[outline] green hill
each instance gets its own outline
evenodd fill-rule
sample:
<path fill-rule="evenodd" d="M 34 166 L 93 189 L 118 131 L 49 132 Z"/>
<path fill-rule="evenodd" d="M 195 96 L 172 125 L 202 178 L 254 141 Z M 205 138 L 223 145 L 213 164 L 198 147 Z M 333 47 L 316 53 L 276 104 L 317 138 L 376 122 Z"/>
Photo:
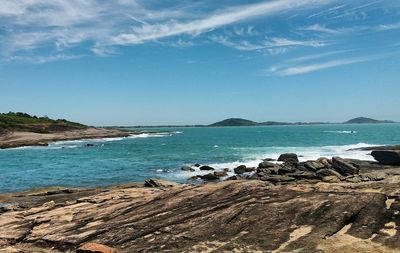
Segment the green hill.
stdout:
<path fill-rule="evenodd" d="M 368 124 L 385 123 L 395 123 L 394 121 L 384 120 L 379 120 L 363 117 L 359 117 L 352 119 L 343 123 L 348 124 Z"/>
<path fill-rule="evenodd" d="M 239 118 L 231 118 L 209 125 L 210 126 L 215 127 L 232 126 L 253 126 L 258 125 L 258 123 L 253 121 L 248 120 Z"/>
<path fill-rule="evenodd" d="M 8 113 L 0 113 L 0 132 L 11 131 L 26 131 L 40 133 L 45 133 L 60 132 L 70 130 L 84 129 L 88 127 L 78 123 L 68 121 L 64 119 L 60 119 L 54 120 L 47 117 L 42 117 L 32 116 L 28 114 L 20 112 L 10 112 Z"/>

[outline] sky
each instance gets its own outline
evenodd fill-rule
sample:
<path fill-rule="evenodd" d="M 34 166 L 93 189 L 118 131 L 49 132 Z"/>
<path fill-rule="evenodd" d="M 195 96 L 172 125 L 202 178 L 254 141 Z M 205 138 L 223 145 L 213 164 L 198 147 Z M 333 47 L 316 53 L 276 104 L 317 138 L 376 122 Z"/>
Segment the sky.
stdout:
<path fill-rule="evenodd" d="M 158 0 L 0 0 L 0 112 L 20 111 L 41 116 L 46 115 L 53 118 L 64 118 L 92 125 L 154 125 L 177 124 L 206 124 L 232 117 L 239 117 L 257 121 L 320 121 L 339 122 L 360 116 L 400 121 L 400 0 L 250 0 L 246 1 L 232 0 Z"/>

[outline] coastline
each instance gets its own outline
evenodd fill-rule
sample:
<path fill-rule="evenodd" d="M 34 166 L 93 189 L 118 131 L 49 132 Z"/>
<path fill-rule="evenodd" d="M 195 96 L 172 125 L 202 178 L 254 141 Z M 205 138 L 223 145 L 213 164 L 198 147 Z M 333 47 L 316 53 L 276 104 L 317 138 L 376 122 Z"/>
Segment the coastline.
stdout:
<path fill-rule="evenodd" d="M 52 133 L 40 133 L 17 131 L 7 132 L 0 135 L 0 149 L 4 149 L 21 147 L 28 146 L 48 146 L 50 142 L 62 141 L 77 140 L 88 139 L 111 138 L 128 137 L 132 135 L 141 134 L 142 132 L 129 131 L 117 130 L 119 129 L 101 128 L 90 127 L 85 129 L 65 131 Z"/>
<path fill-rule="evenodd" d="M 301 249 L 305 252 L 323 252 L 327 253 L 340 252 L 399 252 L 400 247 L 396 225 L 398 206 L 400 175 L 390 180 L 359 183 L 343 182 L 330 183 L 326 182 L 310 183 L 302 182 L 271 185 L 259 180 L 235 180 L 197 185 L 172 183 L 159 180 L 97 188 L 83 189 L 51 188 L 7 195 L 10 204 L 0 208 L 0 252 L 46 252 L 50 253 L 69 252 L 214 252 L 290 252 Z M 4 202 L 5 196 L 0 194 L 0 200 Z M 89 247 L 93 251 L 83 251 Z"/>

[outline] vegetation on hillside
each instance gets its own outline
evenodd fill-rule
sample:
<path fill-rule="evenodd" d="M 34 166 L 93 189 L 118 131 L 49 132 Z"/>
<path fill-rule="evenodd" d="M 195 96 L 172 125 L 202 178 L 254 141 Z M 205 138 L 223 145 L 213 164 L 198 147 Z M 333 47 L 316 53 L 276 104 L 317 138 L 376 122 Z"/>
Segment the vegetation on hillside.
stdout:
<path fill-rule="evenodd" d="M 0 113 L 0 132 L 11 131 L 26 131 L 40 133 L 49 133 L 70 130 L 83 129 L 88 127 L 78 123 L 68 121 L 64 119 L 59 119 L 55 120 L 51 119 L 46 116 L 42 117 L 32 116 L 26 113 L 18 112 L 11 112 L 7 113 Z"/>

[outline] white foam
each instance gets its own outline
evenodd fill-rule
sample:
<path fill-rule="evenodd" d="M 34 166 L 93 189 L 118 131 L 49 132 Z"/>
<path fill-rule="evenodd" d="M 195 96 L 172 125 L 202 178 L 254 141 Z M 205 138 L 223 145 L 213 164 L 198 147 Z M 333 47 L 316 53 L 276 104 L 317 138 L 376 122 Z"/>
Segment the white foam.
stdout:
<path fill-rule="evenodd" d="M 372 156 L 369 155 L 370 151 L 354 150 L 351 149 L 354 149 L 366 147 L 381 146 L 378 144 L 373 144 L 359 143 L 358 144 L 335 146 L 309 147 L 277 147 L 267 148 L 272 151 L 266 152 L 260 152 L 260 148 L 250 148 L 251 150 L 258 150 L 251 155 L 245 156 L 243 159 L 231 162 L 207 164 L 212 167 L 217 171 L 221 171 L 226 168 L 229 168 L 228 177 L 235 174 L 234 173 L 233 169 L 241 165 L 245 165 L 248 167 L 258 167 L 258 164 L 266 158 L 278 159 L 279 156 L 284 153 L 296 153 L 299 157 L 299 161 L 315 160 L 321 157 L 331 158 L 335 156 L 339 156 L 343 158 L 366 160 L 374 160 Z M 198 167 L 190 166 L 196 171 L 181 171 L 175 176 L 182 179 L 189 179 L 191 176 L 208 174 L 213 171 L 201 171 Z M 249 147 L 245 149 L 245 150 L 249 151 Z"/>
<path fill-rule="evenodd" d="M 358 132 L 356 131 L 342 130 L 340 131 L 323 131 L 326 133 L 331 133 L 346 134 L 355 134 Z"/>
<path fill-rule="evenodd" d="M 146 133 L 130 135 L 129 137 L 126 138 L 136 139 L 134 138 L 144 138 L 159 137 L 163 137 L 174 136 L 172 135 L 176 132 L 161 132 L 157 133 Z"/>

